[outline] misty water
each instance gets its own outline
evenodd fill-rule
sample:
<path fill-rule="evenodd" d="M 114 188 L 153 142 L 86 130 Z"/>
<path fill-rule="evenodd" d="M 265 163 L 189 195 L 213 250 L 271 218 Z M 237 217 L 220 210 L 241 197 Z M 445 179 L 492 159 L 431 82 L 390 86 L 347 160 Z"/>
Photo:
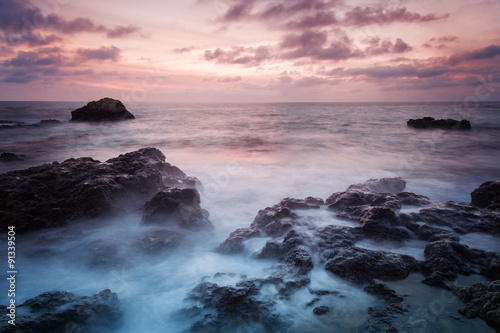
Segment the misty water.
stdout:
<path fill-rule="evenodd" d="M 108 288 L 117 293 L 124 311 L 124 324 L 118 332 L 182 332 L 193 323 L 178 311 L 189 304 L 185 299 L 191 289 L 204 280 L 223 285 L 233 285 L 243 277 L 263 277 L 269 275 L 277 261 L 256 259 L 255 255 L 269 238 L 252 239 L 245 243 L 246 251 L 239 255 L 224 255 L 212 251 L 235 229 L 249 226 L 259 210 L 274 205 L 285 197 L 304 198 L 310 196 L 323 198 L 371 178 L 402 177 L 408 182 L 406 190 L 425 195 L 436 201 L 470 202 L 470 191 L 486 181 L 500 178 L 500 103 L 488 103 L 476 108 L 465 108 L 459 103 L 396 103 L 364 104 L 358 103 L 226 104 L 161 104 L 133 103 L 125 105 L 137 118 L 132 121 L 112 123 L 69 123 L 70 111 L 86 104 L 81 102 L 0 102 L 0 120 L 21 121 L 25 125 L 14 128 L 0 128 L 0 151 L 26 155 L 26 160 L 0 164 L 0 173 L 74 157 L 89 156 L 101 161 L 144 147 L 156 147 L 166 155 L 166 160 L 203 183 L 200 193 L 202 207 L 210 212 L 210 219 L 217 229 L 213 235 L 201 233 L 186 234 L 191 246 L 157 256 L 143 256 L 134 247 L 137 241 L 155 228 L 140 225 L 141 212 L 134 212 L 101 224 L 88 221 L 56 231 L 52 230 L 17 236 L 18 303 L 50 290 L 63 290 L 79 295 L 91 295 Z M 368 315 L 367 308 L 380 302 L 360 288 L 328 273 L 319 266 L 310 273 L 311 288 L 337 290 L 343 297 L 321 298 L 334 310 L 326 316 L 316 317 L 304 305 L 311 300 L 306 290 L 299 291 L 289 300 L 278 300 L 273 286 L 265 286 L 261 296 L 275 299 L 280 313 L 296 322 L 291 332 L 361 332 Z M 463 303 L 447 295 L 440 297 L 441 290 L 420 284 L 419 275 L 412 275 L 407 280 L 391 283 L 390 287 L 409 297 L 414 317 L 423 327 L 422 332 L 433 332 L 437 326 L 444 332 L 460 331 L 493 332 L 481 319 L 454 319 Z M 424 117 L 470 119 L 473 131 L 420 131 L 406 127 L 407 119 Z M 396 244 L 375 242 L 364 240 L 355 245 L 366 248 L 390 250 L 423 260 L 424 241 L 412 240 Z M 335 218 L 332 212 L 322 209 L 301 214 L 302 218 L 320 227 L 331 224 L 353 227 L 353 222 Z M 476 233 L 461 237 L 461 242 L 473 248 L 499 252 L 499 239 L 490 235 Z M 96 264 L 91 250 L 103 243 L 111 243 L 117 251 L 113 264 Z M 260 332 L 257 319 L 238 328 L 240 332 Z M 57 119 L 59 124 L 38 124 L 42 119 Z M 7 290 L 7 282 L 2 279 L 0 290 Z M 2 292 L 0 305 L 9 301 Z M 429 306 L 439 301 L 439 311 Z M 466 284 L 468 277 L 456 282 Z M 415 208 L 403 207 L 408 212 Z"/>

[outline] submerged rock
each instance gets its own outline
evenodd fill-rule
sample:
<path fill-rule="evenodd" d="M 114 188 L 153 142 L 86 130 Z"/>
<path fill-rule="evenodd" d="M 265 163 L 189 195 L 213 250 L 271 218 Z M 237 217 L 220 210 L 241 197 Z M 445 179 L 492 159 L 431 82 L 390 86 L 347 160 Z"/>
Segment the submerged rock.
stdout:
<path fill-rule="evenodd" d="M 419 119 L 411 119 L 407 121 L 407 126 L 419 129 L 434 128 L 446 129 L 465 130 L 471 130 L 471 125 L 469 121 L 464 119 L 464 120 L 459 121 L 452 119 L 442 119 L 436 120 L 431 117 L 426 117 Z"/>
<path fill-rule="evenodd" d="M 166 230 L 158 230 L 150 233 L 141 239 L 139 246 L 142 251 L 149 254 L 156 254 L 161 252 L 165 250 L 172 250 L 177 248 L 188 243 L 186 238 L 182 233 Z"/>
<path fill-rule="evenodd" d="M 94 101 L 90 102 L 85 106 L 81 108 L 75 110 L 71 112 L 72 116 L 71 121 L 114 121 L 121 120 L 136 119 L 125 107 L 121 101 L 110 98 L 103 98 L 98 101 Z"/>
<path fill-rule="evenodd" d="M 215 228 L 208 219 L 208 212 L 200 208 L 200 196 L 197 190 L 193 188 L 185 188 L 181 189 L 173 187 L 166 190 L 159 192 L 149 201 L 145 205 L 145 209 L 142 220 L 142 224 L 155 224 L 167 226 L 177 226 L 186 229 L 195 231 L 206 230 L 212 230 Z"/>
<path fill-rule="evenodd" d="M 0 325 L 5 325 L 0 328 L 1 333 L 19 332 L 28 333 L 51 332 L 63 332 L 79 330 L 91 333 L 108 332 L 114 332 L 121 324 L 123 313 L 120 309 L 117 295 L 109 290 L 104 290 L 99 293 L 90 297 L 86 296 L 80 297 L 68 292 L 58 291 L 47 292 L 28 300 L 17 307 L 17 311 L 15 321 L 15 326 L 7 325 L 7 321 L 3 319 Z M 2 306 L 3 317 L 5 318 L 9 310 Z"/>
<path fill-rule="evenodd" d="M 462 301 L 467 305 L 458 311 L 466 317 L 470 318 L 479 317 L 481 318 L 498 332 L 500 331 L 500 280 L 489 282 L 484 282 L 476 283 L 466 287 L 457 287 L 453 289 L 453 293 Z"/>
<path fill-rule="evenodd" d="M 0 223 L 0 227 L 16 226 L 16 232 L 60 226 L 82 218 L 95 218 L 110 214 L 120 214 L 138 209 L 155 194 L 165 188 L 163 178 L 170 177 L 181 183 L 186 179 L 186 175 L 176 168 L 165 162 L 165 156 L 156 148 L 144 148 L 137 151 L 125 154 L 102 163 L 89 157 L 69 159 L 61 163 L 56 162 L 26 169 L 0 174 L 0 214 L 3 218 Z"/>

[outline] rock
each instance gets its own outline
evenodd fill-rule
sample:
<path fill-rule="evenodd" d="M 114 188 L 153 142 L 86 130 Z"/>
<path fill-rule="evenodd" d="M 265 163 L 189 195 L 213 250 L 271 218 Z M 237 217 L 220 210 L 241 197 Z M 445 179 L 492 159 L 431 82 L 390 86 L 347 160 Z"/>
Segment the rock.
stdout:
<path fill-rule="evenodd" d="M 249 228 L 257 229 L 262 231 L 266 234 L 272 237 L 280 237 L 291 229 L 293 225 L 293 221 L 297 218 L 297 215 L 290 210 L 289 208 L 280 206 L 281 205 L 275 205 L 275 206 L 266 208 L 266 209 L 259 211 L 257 215 Z"/>
<path fill-rule="evenodd" d="M 500 280 L 500 255 L 496 255 L 496 257 L 491 258 L 491 259 L 485 266 L 481 271 L 481 274 L 485 275 L 487 277 L 492 280 Z"/>
<path fill-rule="evenodd" d="M 404 192 L 397 193 L 397 197 L 398 197 L 402 205 L 419 206 L 423 206 L 431 204 L 433 202 L 427 197 L 422 195 L 416 194 L 412 192 L 408 192 L 404 191 Z"/>
<path fill-rule="evenodd" d="M 58 124 L 62 123 L 58 120 L 54 119 L 45 119 L 47 120 L 42 120 L 41 119 L 40 124 L 44 125 L 45 124 Z"/>
<path fill-rule="evenodd" d="M 480 223 L 481 217 L 475 214 L 473 208 L 465 204 L 445 203 L 446 204 L 437 204 L 432 207 L 423 208 L 417 213 L 408 214 L 409 219 L 416 222 L 417 221 L 425 222 L 432 226 L 445 227 L 451 229 L 459 234 L 463 234 L 476 231 L 478 224 Z"/>
<path fill-rule="evenodd" d="M 347 189 L 347 191 L 354 191 L 352 190 L 365 192 L 384 193 L 392 193 L 396 194 L 402 192 L 406 187 L 406 181 L 399 177 L 393 178 L 372 179 L 360 184 L 356 184 L 350 185 Z"/>
<path fill-rule="evenodd" d="M 110 98 L 103 98 L 102 100 L 89 102 L 86 106 L 75 110 L 71 112 L 72 116 L 71 121 L 114 121 L 121 120 L 136 119 L 125 107 L 121 101 Z"/>
<path fill-rule="evenodd" d="M 465 287 L 457 287 L 453 289 L 453 293 L 462 301 L 466 304 L 466 307 L 459 309 L 458 312 L 468 318 L 480 317 L 489 325 L 497 331 L 500 331 L 500 280 L 496 280 L 496 281 L 476 283 Z"/>
<path fill-rule="evenodd" d="M 329 307 L 324 305 L 316 307 L 313 309 L 313 313 L 318 316 L 324 315 L 325 314 L 331 311 Z"/>
<path fill-rule="evenodd" d="M 337 248 L 354 246 L 357 241 L 361 240 L 362 236 L 358 229 L 348 227 L 329 225 L 318 230 L 315 235 L 318 239 L 318 247 L 322 250 L 333 250 Z"/>
<path fill-rule="evenodd" d="M 0 156 L 0 162 L 9 162 L 20 161 L 24 160 L 26 156 L 25 155 L 12 153 L 7 152 L 3 152 Z"/>
<path fill-rule="evenodd" d="M 482 208 L 486 208 L 494 210 L 500 210 L 500 179 L 495 181 L 489 181 L 482 184 L 471 193 L 471 204 L 478 207 Z"/>
<path fill-rule="evenodd" d="M 99 293 L 90 297 L 86 296 L 80 297 L 67 292 L 57 291 L 47 292 L 26 301 L 17 308 L 15 326 L 7 325 L 4 319 L 0 325 L 5 324 L 0 330 L 1 333 L 14 332 L 32 333 L 45 332 L 65 332 L 70 328 L 73 330 L 78 329 L 87 332 L 95 333 L 102 332 L 114 332 L 121 324 L 123 314 L 119 307 L 119 302 L 116 294 L 108 290 L 104 290 Z M 2 312 L 7 313 L 6 306 L 1 306 Z"/>
<path fill-rule="evenodd" d="M 469 121 L 464 119 L 464 120 L 459 121 L 452 119 L 442 119 L 436 120 L 431 117 L 426 117 L 419 119 L 411 119 L 407 121 L 407 126 L 419 129 L 436 128 L 444 129 L 465 130 L 471 130 L 471 125 Z"/>
<path fill-rule="evenodd" d="M 125 263 L 123 263 L 119 256 L 120 246 L 114 242 L 109 240 L 97 240 L 88 245 L 87 251 L 91 258 L 88 261 L 88 265 L 93 268 L 96 267 L 116 267 L 121 266 Z"/>
<path fill-rule="evenodd" d="M 392 210 L 388 208 L 375 207 L 366 211 L 361 218 L 360 222 L 362 225 L 362 230 L 364 234 L 372 238 L 402 241 L 400 240 L 410 239 L 410 235 L 408 231 L 397 226 L 401 223 L 398 218 Z"/>
<path fill-rule="evenodd" d="M 154 224 L 166 226 L 176 226 L 193 231 L 212 230 L 215 228 L 208 219 L 208 215 L 206 211 L 202 210 L 200 206 L 200 196 L 197 190 L 193 188 L 179 188 L 173 187 L 166 190 L 159 192 L 149 201 L 145 204 L 145 208 L 142 220 L 142 224 Z"/>
<path fill-rule="evenodd" d="M 364 291 L 368 293 L 377 297 L 381 298 L 390 303 L 396 303 L 404 301 L 404 297 L 400 295 L 396 294 L 396 292 L 383 284 L 375 282 L 371 282 L 371 283 L 363 288 Z"/>
<path fill-rule="evenodd" d="M 260 232 L 253 228 L 240 228 L 231 233 L 227 239 L 219 245 L 216 251 L 221 253 L 228 254 L 234 254 L 238 253 L 243 252 L 244 248 L 243 242 L 248 239 L 260 236 Z"/>
<path fill-rule="evenodd" d="M 177 248 L 187 243 L 186 237 L 182 233 L 166 230 L 157 230 L 150 233 L 141 239 L 139 246 L 142 251 L 149 254 L 157 254 L 163 251 L 168 250 L 172 250 Z"/>
<path fill-rule="evenodd" d="M 355 247 L 339 248 L 332 252 L 330 260 L 326 263 L 325 268 L 328 271 L 343 278 L 346 278 L 354 282 L 370 282 L 374 279 L 379 279 L 385 281 L 395 281 L 405 279 L 417 266 L 416 260 L 410 256 L 380 251 L 374 251 Z"/>
<path fill-rule="evenodd" d="M 82 218 L 94 218 L 120 214 L 138 209 L 157 192 L 166 189 L 162 178 L 167 175 L 175 178 L 181 183 L 184 179 L 184 173 L 173 175 L 168 172 L 176 168 L 164 162 L 165 156 L 156 148 L 144 148 L 137 151 L 125 154 L 102 163 L 89 157 L 67 160 L 61 163 L 56 162 L 26 169 L 0 174 L 0 215 L 4 217 L 0 223 L 0 227 L 5 228 L 9 225 L 16 225 L 16 232 L 61 226 Z"/>
<path fill-rule="evenodd" d="M 479 273 L 481 267 L 485 265 L 487 260 L 486 254 L 482 251 L 469 249 L 466 245 L 460 244 L 456 241 L 451 239 L 441 239 L 427 244 L 424 251 L 425 260 L 423 271 L 425 278 L 422 282 L 429 285 L 441 287 L 449 287 L 449 282 L 455 280 L 458 276 L 458 274 L 467 275 L 474 273 Z"/>
<path fill-rule="evenodd" d="M 281 201 L 278 205 L 279 206 L 294 210 L 299 209 L 319 209 L 322 204 L 323 206 L 324 202 L 321 198 L 306 197 L 308 198 L 302 199 L 286 198 Z"/>

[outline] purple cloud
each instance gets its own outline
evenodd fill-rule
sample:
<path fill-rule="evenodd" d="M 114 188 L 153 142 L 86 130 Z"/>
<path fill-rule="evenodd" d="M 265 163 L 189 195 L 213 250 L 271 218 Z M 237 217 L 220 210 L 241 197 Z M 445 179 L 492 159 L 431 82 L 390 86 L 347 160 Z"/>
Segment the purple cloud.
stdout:
<path fill-rule="evenodd" d="M 218 77 L 217 82 L 227 83 L 238 82 L 242 80 L 243 79 L 239 76 L 234 76 L 236 77 L 227 77 L 219 78 Z"/>
<path fill-rule="evenodd" d="M 103 46 L 97 49 L 85 49 L 79 48 L 76 52 L 82 62 L 83 61 L 96 60 L 101 61 L 110 60 L 114 62 L 118 61 L 120 54 L 120 49 L 114 46 L 106 47 Z"/>
<path fill-rule="evenodd" d="M 470 52 L 463 53 L 458 55 L 451 56 L 448 61 L 449 64 L 453 66 L 465 61 L 478 60 L 490 59 L 500 55 L 500 45 L 490 45 L 490 46 L 480 49 L 475 50 Z"/>
<path fill-rule="evenodd" d="M 351 26 L 355 26 L 359 27 L 374 24 L 388 24 L 398 22 L 405 22 L 409 23 L 416 22 L 426 22 L 444 19 L 450 16 L 446 14 L 441 15 L 433 14 L 422 15 L 418 13 L 413 13 L 409 11 L 404 7 L 393 9 L 387 9 L 368 7 L 363 7 L 358 6 L 345 14 L 344 23 Z"/>

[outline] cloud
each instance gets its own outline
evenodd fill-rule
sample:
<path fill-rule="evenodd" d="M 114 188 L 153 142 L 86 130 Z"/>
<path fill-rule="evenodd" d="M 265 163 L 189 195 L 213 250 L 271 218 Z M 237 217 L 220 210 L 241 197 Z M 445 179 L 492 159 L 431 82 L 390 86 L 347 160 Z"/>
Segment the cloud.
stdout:
<path fill-rule="evenodd" d="M 347 25 L 359 27 L 374 24 L 389 24 L 397 22 L 404 22 L 408 23 L 419 22 L 426 22 L 440 20 L 447 18 L 450 14 L 444 14 L 440 15 L 434 14 L 430 14 L 422 15 L 418 13 L 409 12 L 407 8 L 403 7 L 392 9 L 387 9 L 368 7 L 363 7 L 358 6 L 346 13 L 343 23 Z"/>
<path fill-rule="evenodd" d="M 178 54 L 182 54 L 188 52 L 198 49 L 198 47 L 194 46 L 189 46 L 187 47 L 174 49 L 173 52 Z"/>
<path fill-rule="evenodd" d="M 23 67 L 46 66 L 54 66 L 52 65 L 60 66 L 63 62 L 63 58 L 59 55 L 50 55 L 46 57 L 40 58 L 37 53 L 31 52 L 19 51 L 16 57 L 9 60 L 4 61 L 3 65 L 7 66 L 16 67 Z"/>
<path fill-rule="evenodd" d="M 250 66 L 257 66 L 263 61 L 271 58 L 272 56 L 270 51 L 267 46 L 260 46 L 256 48 L 247 48 L 240 46 L 236 46 L 229 50 L 224 50 L 220 48 L 213 50 L 206 50 L 204 54 L 204 59 L 208 61 L 213 61 L 219 64 L 236 64 Z"/>
<path fill-rule="evenodd" d="M 321 85 L 326 84 L 334 84 L 338 83 L 329 79 L 315 76 L 306 76 L 308 77 L 303 77 L 296 82 L 296 85 L 302 87 L 309 87 Z"/>
<path fill-rule="evenodd" d="M 85 49 L 79 48 L 76 52 L 82 62 L 83 61 L 96 60 L 101 61 L 110 60 L 114 62 L 118 61 L 120 54 L 120 49 L 114 46 L 106 47 L 103 46 L 97 49 Z"/>
<path fill-rule="evenodd" d="M 282 75 L 284 76 L 280 76 L 279 79 L 280 83 L 287 84 L 287 83 L 291 83 L 293 80 L 293 78 L 292 77 L 287 75 Z"/>
<path fill-rule="evenodd" d="M 451 56 L 448 61 L 450 65 L 454 66 L 466 61 L 490 59 L 500 55 L 500 45 L 491 45 L 484 48 L 475 50 L 470 52 L 466 52 L 458 55 Z"/>
<path fill-rule="evenodd" d="M 122 38 L 127 37 L 136 33 L 138 33 L 142 30 L 139 27 L 131 25 L 127 25 L 129 26 L 118 26 L 114 28 L 110 29 L 107 30 L 106 34 L 108 38 Z"/>
<path fill-rule="evenodd" d="M 243 79 L 239 76 L 234 76 L 236 77 L 228 77 L 218 78 L 217 81 L 218 82 L 226 83 L 237 82 L 241 81 Z"/>

